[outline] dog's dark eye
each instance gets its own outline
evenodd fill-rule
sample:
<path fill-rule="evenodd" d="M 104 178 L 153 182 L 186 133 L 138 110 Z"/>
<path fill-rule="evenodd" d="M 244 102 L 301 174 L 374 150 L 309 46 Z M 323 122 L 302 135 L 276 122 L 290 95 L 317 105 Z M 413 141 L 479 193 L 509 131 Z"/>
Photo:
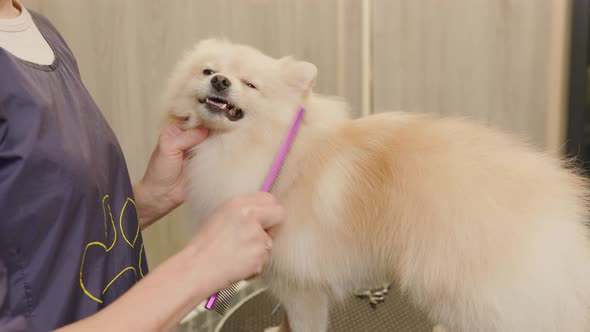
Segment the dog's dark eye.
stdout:
<path fill-rule="evenodd" d="M 248 82 L 245 82 L 246 86 L 247 86 L 253 89 L 257 89 L 258 88 L 254 85 Z"/>
<path fill-rule="evenodd" d="M 204 71 L 203 69 L 203 74 L 207 76 L 211 75 L 215 72 L 213 70 L 209 69 L 205 69 Z"/>

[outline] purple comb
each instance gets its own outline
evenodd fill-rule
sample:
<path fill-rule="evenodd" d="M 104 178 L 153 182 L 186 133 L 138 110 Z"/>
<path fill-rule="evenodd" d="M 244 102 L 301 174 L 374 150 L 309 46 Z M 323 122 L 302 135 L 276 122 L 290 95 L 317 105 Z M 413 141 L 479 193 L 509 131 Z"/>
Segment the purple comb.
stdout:
<path fill-rule="evenodd" d="M 305 111 L 302 106 L 298 111 L 287 135 L 279 150 L 260 191 L 269 192 L 281 169 L 297 132 Z M 211 296 L 204 307 L 209 310 L 213 309 L 220 314 L 223 315 L 229 307 L 231 297 L 235 294 L 237 282 L 229 287 Z M 217 307 L 214 305 L 218 303 Z"/>

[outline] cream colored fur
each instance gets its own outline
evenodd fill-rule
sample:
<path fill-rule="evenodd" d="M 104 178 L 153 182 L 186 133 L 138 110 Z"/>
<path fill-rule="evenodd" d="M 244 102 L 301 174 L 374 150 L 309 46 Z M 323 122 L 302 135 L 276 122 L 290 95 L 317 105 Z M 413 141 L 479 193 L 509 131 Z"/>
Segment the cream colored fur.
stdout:
<path fill-rule="evenodd" d="M 397 281 L 418 307 L 451 332 L 590 332 L 590 243 L 586 226 L 588 190 L 584 179 L 558 161 L 511 136 L 467 120 L 419 114 L 387 113 L 350 120 L 345 102 L 310 92 L 317 74 L 314 65 L 289 58 L 273 59 L 250 47 L 219 40 L 205 40 L 188 53 L 172 75 L 164 101 L 166 114 L 190 117 L 189 126 L 205 125 L 211 129 L 210 137 L 196 148 L 188 167 L 191 187 L 189 203 L 195 223 L 204 220 L 213 209 L 234 194 L 258 191 L 275 154 L 300 104 L 307 108 L 300 132 L 273 191 L 288 211 L 288 220 L 275 239 L 271 260 L 263 276 L 287 312 L 289 326 L 292 332 L 322 332 L 327 330 L 328 298 L 341 299 L 360 287 L 372 286 L 384 281 Z M 210 94 L 210 77 L 201 73 L 209 67 L 233 81 L 228 100 L 244 109 L 244 119 L 234 122 L 206 110 L 197 100 Z M 253 82 L 258 89 L 251 89 L 241 82 Z"/>

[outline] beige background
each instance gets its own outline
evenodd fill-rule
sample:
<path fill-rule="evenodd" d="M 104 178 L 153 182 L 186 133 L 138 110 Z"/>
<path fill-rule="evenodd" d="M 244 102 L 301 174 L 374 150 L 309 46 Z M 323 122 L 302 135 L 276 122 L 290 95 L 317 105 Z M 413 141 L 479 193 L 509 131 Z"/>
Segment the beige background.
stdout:
<path fill-rule="evenodd" d="M 24 0 L 25 5 L 46 15 L 62 33 L 77 57 L 85 83 L 115 131 L 126 155 L 132 178 L 136 180 L 141 176 L 155 142 L 161 114 L 158 105 L 160 92 L 170 70 L 183 52 L 200 39 L 213 36 L 226 36 L 233 40 L 251 44 L 274 56 L 292 54 L 316 64 L 320 71 L 317 91 L 345 96 L 352 104 L 356 115 L 393 110 L 423 111 L 449 115 L 469 116 L 529 138 L 536 144 L 555 153 L 563 142 L 563 101 L 567 12 L 568 0 L 167 0 Z M 179 231 L 190 219 L 179 210 L 145 232 L 147 253 L 152 267 L 178 249 L 190 235 Z"/>

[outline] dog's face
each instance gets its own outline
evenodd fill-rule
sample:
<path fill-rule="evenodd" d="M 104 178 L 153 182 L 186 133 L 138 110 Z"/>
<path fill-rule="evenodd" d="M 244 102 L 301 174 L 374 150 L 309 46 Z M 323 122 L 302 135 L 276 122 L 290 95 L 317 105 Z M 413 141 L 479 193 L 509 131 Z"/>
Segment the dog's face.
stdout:
<path fill-rule="evenodd" d="M 248 46 L 210 39 L 200 42 L 178 67 L 174 79 L 182 81 L 174 88 L 179 90 L 174 95 L 170 111 L 177 116 L 192 118 L 193 125 L 204 125 L 212 129 L 223 130 L 231 130 L 249 124 L 259 126 L 271 126 L 292 119 L 294 113 L 311 89 L 317 75 L 317 69 L 313 64 L 295 60 L 289 57 L 274 59 Z"/>

